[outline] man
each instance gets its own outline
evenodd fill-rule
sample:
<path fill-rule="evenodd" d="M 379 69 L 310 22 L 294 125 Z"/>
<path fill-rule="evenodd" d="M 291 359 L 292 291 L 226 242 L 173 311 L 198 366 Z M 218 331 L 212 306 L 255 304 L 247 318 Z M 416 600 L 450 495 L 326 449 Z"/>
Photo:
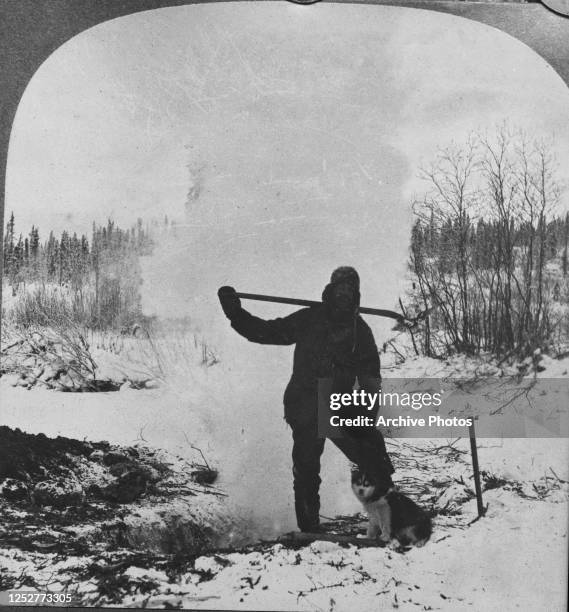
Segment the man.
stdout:
<path fill-rule="evenodd" d="M 332 392 L 352 392 L 357 377 L 360 388 L 373 392 L 379 390 L 380 376 L 380 359 L 371 329 L 358 314 L 360 300 L 359 277 L 355 269 L 348 267 L 340 267 L 334 271 L 322 295 L 322 304 L 297 311 L 286 317 L 268 320 L 255 317 L 241 307 L 240 300 L 232 287 L 220 287 L 218 294 L 224 312 L 237 332 L 254 343 L 284 345 L 295 344 L 292 375 L 284 395 L 285 419 L 292 429 L 293 441 L 293 470 L 296 516 L 299 529 L 306 532 L 318 531 L 319 525 L 319 511 L 320 459 L 326 440 L 318 435 L 318 397 L 319 381 L 330 379 Z M 352 463 L 357 464 L 380 489 L 385 491 L 393 485 L 391 475 L 394 470 L 386 450 L 382 434 L 373 427 L 342 431 L 342 437 L 331 439 Z"/>

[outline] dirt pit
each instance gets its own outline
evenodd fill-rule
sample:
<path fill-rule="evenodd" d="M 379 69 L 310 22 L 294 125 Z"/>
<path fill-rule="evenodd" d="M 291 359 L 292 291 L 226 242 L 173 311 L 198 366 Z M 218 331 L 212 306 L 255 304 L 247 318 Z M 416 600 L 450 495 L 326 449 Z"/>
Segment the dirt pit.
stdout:
<path fill-rule="evenodd" d="M 232 515 L 225 493 L 213 484 L 217 473 L 208 466 L 192 463 L 163 451 L 141 445 L 121 447 L 104 442 L 80 441 L 62 437 L 50 438 L 42 434 L 35 435 L 0 426 L 0 511 L 3 520 L 0 526 L 0 547 L 29 551 L 79 555 L 114 550 L 118 547 L 148 553 L 191 556 L 240 539 L 238 522 Z"/>

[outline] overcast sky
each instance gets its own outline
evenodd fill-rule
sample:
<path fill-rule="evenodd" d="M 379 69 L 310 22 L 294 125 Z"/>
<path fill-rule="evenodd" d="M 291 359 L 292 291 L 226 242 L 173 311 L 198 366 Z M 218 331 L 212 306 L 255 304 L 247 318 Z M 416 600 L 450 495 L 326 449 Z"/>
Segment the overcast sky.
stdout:
<path fill-rule="evenodd" d="M 220 284 L 233 283 L 243 290 L 318 297 L 322 285 L 334 266 L 350 262 L 361 269 L 367 305 L 394 307 L 405 268 L 411 219 L 409 203 L 413 192 L 421 187 L 416 178 L 419 164 L 432 158 L 436 148 L 454 139 L 461 143 L 472 129 L 488 129 L 505 119 L 536 134 L 556 137 L 562 168 L 568 169 L 569 90 L 547 63 L 520 42 L 493 28 L 449 15 L 396 7 L 332 4 L 305 6 L 274 2 L 189 6 L 151 11 L 101 24 L 68 42 L 44 63 L 26 90 L 15 121 L 8 161 L 7 210 L 16 212 L 17 231 L 27 232 L 32 223 L 39 225 L 42 239 L 52 230 L 90 231 L 91 221 L 104 222 L 109 215 L 124 227 L 141 218 L 170 216 L 185 226 L 174 245 L 158 253 L 146 267 L 147 308 L 160 312 L 180 313 Z"/>

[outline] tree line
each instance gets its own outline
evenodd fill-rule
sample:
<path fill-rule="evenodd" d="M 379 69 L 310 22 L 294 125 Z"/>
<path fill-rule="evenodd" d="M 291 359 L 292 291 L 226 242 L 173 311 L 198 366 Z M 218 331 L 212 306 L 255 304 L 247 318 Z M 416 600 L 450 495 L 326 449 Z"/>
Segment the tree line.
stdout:
<path fill-rule="evenodd" d="M 410 266 L 414 282 L 413 299 L 415 307 L 429 308 L 431 313 L 421 334 L 422 348 L 427 355 L 439 355 L 453 350 L 472 353 L 487 351 L 500 356 L 510 355 L 525 356 L 539 348 L 545 349 L 568 342 L 569 326 L 567 314 L 569 215 L 559 210 L 562 190 L 550 144 L 530 140 L 522 134 L 502 127 L 493 138 L 478 135 L 461 147 L 453 146 L 439 151 L 434 162 L 421 172 L 428 186 L 423 196 L 414 202 L 415 220 L 412 231 Z"/>
<path fill-rule="evenodd" d="M 63 316 L 91 327 L 104 328 L 127 325 L 135 321 L 141 314 L 139 288 L 141 281 L 139 257 L 152 254 L 153 242 L 149 228 L 144 226 L 141 218 L 130 229 L 122 229 L 109 219 L 105 226 L 93 223 L 91 237 L 65 231 L 57 238 L 52 230 L 47 239 L 42 241 L 38 227 L 33 226 L 28 235 L 16 234 L 15 217 L 12 213 L 7 223 L 4 237 L 3 254 L 4 277 L 12 287 L 12 292 L 15 297 L 19 289 L 31 284 L 32 292 L 23 292 L 15 310 L 15 322 L 21 325 L 50 324 L 50 320 Z M 62 288 L 64 292 L 54 293 L 51 289 L 55 286 Z"/>
<path fill-rule="evenodd" d="M 435 258 L 439 263 L 441 269 L 450 274 L 456 268 L 451 254 L 457 250 L 452 248 L 460 229 L 456 220 L 449 219 L 439 227 L 432 218 L 427 225 L 416 219 L 412 232 L 412 250 L 420 260 L 427 258 Z M 491 246 L 496 244 L 500 239 L 500 225 L 497 221 L 480 219 L 475 220 L 468 218 L 466 222 L 468 227 L 467 239 L 472 258 L 472 264 L 475 269 L 490 269 L 495 259 Z M 569 213 L 546 221 L 543 233 L 544 239 L 544 254 L 546 261 L 559 262 L 562 277 L 566 278 L 569 271 L 568 253 L 569 239 Z M 528 224 L 514 224 L 511 229 L 514 247 L 521 252 L 529 250 L 532 244 L 533 232 Z"/>
<path fill-rule="evenodd" d="M 100 271 L 101 265 L 117 259 L 123 259 L 129 254 L 146 255 L 151 253 L 153 244 L 148 228 L 144 228 L 142 219 L 138 219 L 137 224 L 126 230 L 122 229 L 109 219 L 105 226 L 93 223 L 90 242 L 85 234 L 79 235 L 64 230 L 58 239 L 51 230 L 47 239 L 41 243 L 39 229 L 34 225 L 27 236 L 21 234 L 16 238 L 14 213 L 12 212 L 6 226 L 3 244 L 3 272 L 5 277 L 12 286 L 37 280 L 53 283 L 82 284 L 91 275 Z"/>

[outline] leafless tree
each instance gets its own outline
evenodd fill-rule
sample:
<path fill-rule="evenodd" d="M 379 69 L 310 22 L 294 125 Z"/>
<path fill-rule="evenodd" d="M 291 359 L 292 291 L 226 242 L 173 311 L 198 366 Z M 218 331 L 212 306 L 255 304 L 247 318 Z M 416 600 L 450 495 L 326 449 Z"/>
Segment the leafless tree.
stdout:
<path fill-rule="evenodd" d="M 454 146 L 439 150 L 433 163 L 420 173 L 428 185 L 422 198 L 414 202 L 416 221 L 413 233 L 410 264 L 417 281 L 416 300 L 426 307 L 435 307 L 424 333 L 424 350 L 428 354 L 454 350 L 472 352 L 484 350 L 500 355 L 513 351 L 519 354 L 544 346 L 556 323 L 552 318 L 550 309 L 551 281 L 546 272 L 549 223 L 556 212 L 561 193 L 551 143 L 532 142 L 521 132 L 501 126 L 492 137 L 480 135 L 470 138 L 463 147 Z"/>

